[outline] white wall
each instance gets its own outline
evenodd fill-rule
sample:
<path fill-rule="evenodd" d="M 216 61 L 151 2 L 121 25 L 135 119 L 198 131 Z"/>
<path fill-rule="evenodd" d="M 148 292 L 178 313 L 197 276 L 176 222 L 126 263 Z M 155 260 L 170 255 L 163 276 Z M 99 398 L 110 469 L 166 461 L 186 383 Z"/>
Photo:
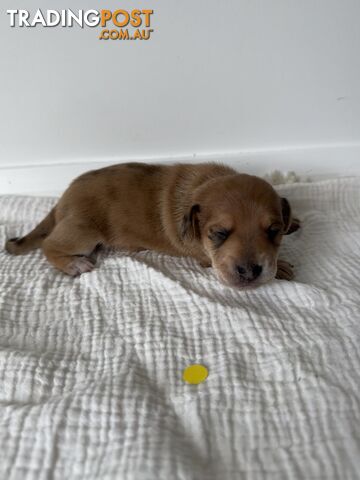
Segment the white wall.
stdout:
<path fill-rule="evenodd" d="M 1 192 L 15 190 L 4 175 L 16 166 L 73 163 L 86 164 L 79 169 L 87 169 L 93 161 L 105 162 L 179 156 L 240 156 L 252 152 L 250 163 L 258 161 L 257 151 L 273 152 L 270 157 L 275 159 L 277 149 L 289 152 L 289 166 L 294 153 L 304 148 L 309 166 L 313 161 L 312 152 L 324 149 L 323 160 L 334 145 L 341 150 L 342 163 L 332 170 L 355 172 L 360 148 L 360 0 L 175 0 L 132 0 L 100 2 L 87 0 L 62 3 L 46 0 L 2 0 L 0 19 L 0 162 Z M 34 12 L 39 8 L 84 8 L 82 9 L 153 8 L 153 38 L 148 41 L 98 41 L 99 28 L 10 28 L 6 8 L 24 8 Z M 328 171 L 324 161 L 316 169 Z"/>

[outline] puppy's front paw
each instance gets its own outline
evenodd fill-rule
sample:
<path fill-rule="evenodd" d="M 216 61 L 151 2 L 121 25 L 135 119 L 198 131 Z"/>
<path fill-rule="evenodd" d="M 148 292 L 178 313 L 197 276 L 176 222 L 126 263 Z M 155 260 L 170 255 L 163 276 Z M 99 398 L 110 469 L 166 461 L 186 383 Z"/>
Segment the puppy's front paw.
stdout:
<path fill-rule="evenodd" d="M 210 268 L 212 265 L 210 261 L 208 260 L 200 260 L 199 263 L 201 267 L 206 268 Z"/>
<path fill-rule="evenodd" d="M 277 279 L 281 279 L 290 281 L 294 278 L 293 265 L 290 264 L 290 263 L 283 260 L 278 260 L 277 263 L 277 272 L 275 278 Z"/>
<path fill-rule="evenodd" d="M 82 274 L 83 273 L 89 272 L 93 270 L 95 266 L 95 262 L 94 259 L 84 256 L 74 256 L 74 257 L 63 270 L 65 273 L 71 276 L 77 276 Z"/>

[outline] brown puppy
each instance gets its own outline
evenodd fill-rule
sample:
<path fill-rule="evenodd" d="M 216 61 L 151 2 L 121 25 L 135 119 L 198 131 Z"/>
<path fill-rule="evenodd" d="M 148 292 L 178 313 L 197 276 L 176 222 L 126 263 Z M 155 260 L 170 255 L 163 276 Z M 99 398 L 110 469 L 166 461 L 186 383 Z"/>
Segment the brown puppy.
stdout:
<path fill-rule="evenodd" d="M 216 164 L 178 165 L 168 166 L 128 163 L 92 171 L 78 177 L 65 192 L 55 207 L 41 223 L 25 237 L 12 239 L 6 243 L 6 251 L 15 254 L 23 254 L 35 248 L 41 247 L 49 262 L 63 272 L 73 276 L 92 270 L 96 261 L 94 253 L 100 244 L 133 251 L 149 249 L 172 255 L 193 257 L 204 266 L 213 266 L 220 280 L 225 284 L 237 287 L 255 286 L 267 282 L 275 277 L 289 279 L 293 276 L 290 263 L 278 261 L 278 249 L 283 235 L 296 230 L 300 223 L 292 218 L 288 200 L 279 197 L 270 184 L 260 178 L 239 173 L 228 167 Z"/>

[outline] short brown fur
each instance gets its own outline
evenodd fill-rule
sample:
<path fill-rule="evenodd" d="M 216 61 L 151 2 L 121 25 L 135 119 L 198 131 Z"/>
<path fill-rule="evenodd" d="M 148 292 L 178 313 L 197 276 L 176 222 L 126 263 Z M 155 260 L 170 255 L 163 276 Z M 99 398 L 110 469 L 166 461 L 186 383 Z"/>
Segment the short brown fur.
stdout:
<path fill-rule="evenodd" d="M 63 272 L 73 276 L 92 270 L 95 264 L 94 252 L 100 244 L 130 251 L 149 249 L 171 255 L 192 257 L 205 266 L 213 266 L 220 280 L 229 285 L 241 287 L 263 283 L 274 277 L 291 279 L 293 275 L 290 264 L 276 259 L 282 235 L 297 230 L 299 222 L 291 219 L 291 210 L 287 201 L 280 198 L 271 185 L 257 177 L 238 173 L 229 167 L 213 163 L 192 165 L 181 164 L 169 166 L 128 163 L 88 172 L 74 180 L 47 217 L 31 232 L 21 239 L 15 238 L 7 241 L 5 250 L 18 256 L 40 246 L 50 263 Z"/>

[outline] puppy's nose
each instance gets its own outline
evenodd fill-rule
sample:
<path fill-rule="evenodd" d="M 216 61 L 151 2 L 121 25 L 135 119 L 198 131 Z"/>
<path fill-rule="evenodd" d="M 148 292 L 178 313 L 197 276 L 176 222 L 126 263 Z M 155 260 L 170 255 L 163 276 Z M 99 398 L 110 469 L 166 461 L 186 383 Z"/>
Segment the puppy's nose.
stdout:
<path fill-rule="evenodd" d="M 263 268 L 261 265 L 257 264 L 252 264 L 248 265 L 238 265 L 236 268 L 239 275 L 242 280 L 250 281 L 254 280 L 260 276 L 262 272 Z"/>

